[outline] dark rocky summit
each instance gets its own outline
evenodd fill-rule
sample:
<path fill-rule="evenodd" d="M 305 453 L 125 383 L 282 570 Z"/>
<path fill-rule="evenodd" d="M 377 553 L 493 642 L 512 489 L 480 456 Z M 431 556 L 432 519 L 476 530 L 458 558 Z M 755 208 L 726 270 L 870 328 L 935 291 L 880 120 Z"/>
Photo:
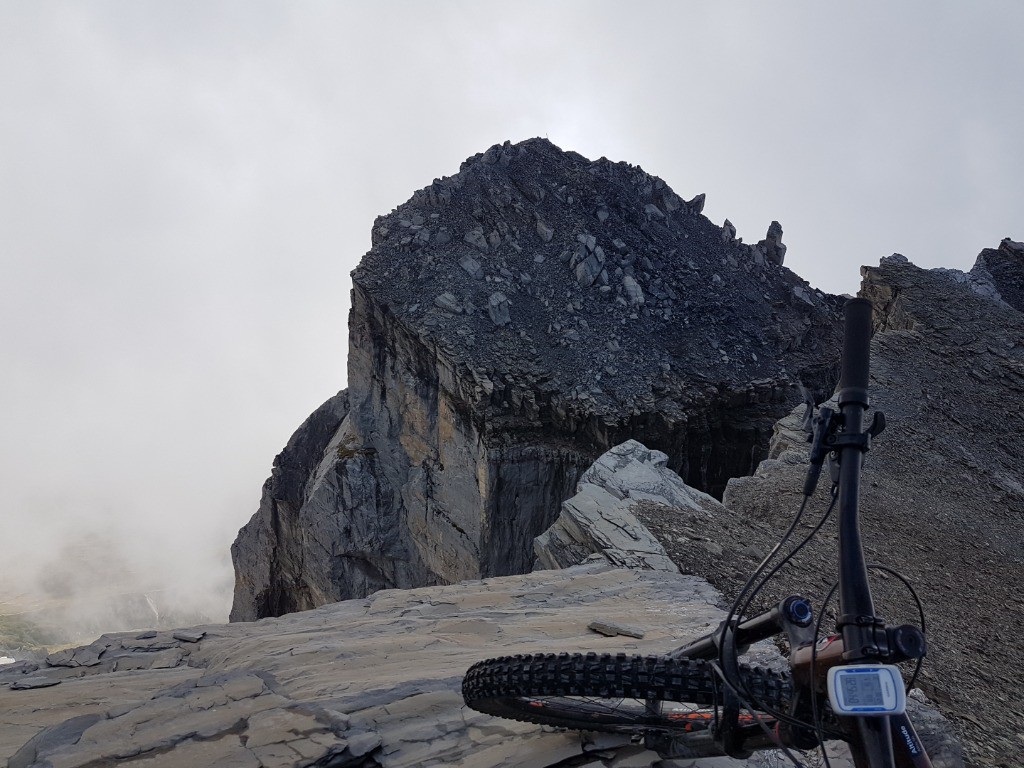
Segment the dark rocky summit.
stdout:
<path fill-rule="evenodd" d="M 339 398 L 326 404 L 299 430 L 280 457 L 255 518 L 242 529 L 232 549 L 237 578 L 232 620 L 246 620 L 298 610 L 391 587 L 413 587 L 530 570 L 533 538 L 549 526 L 583 470 L 608 447 L 632 437 L 667 455 L 668 465 L 695 487 L 720 495 L 728 478 L 750 473 L 764 454 L 774 421 L 803 399 L 828 397 L 835 382 L 838 298 L 819 293 L 783 266 L 782 228 L 774 221 L 763 241 L 744 246 L 731 223 L 719 228 L 702 215 L 703 194 L 686 202 L 659 179 L 629 164 L 587 159 L 537 138 L 514 145 L 506 143 L 467 160 L 457 175 L 436 181 L 373 225 L 373 246 L 353 274 L 347 409 Z"/>

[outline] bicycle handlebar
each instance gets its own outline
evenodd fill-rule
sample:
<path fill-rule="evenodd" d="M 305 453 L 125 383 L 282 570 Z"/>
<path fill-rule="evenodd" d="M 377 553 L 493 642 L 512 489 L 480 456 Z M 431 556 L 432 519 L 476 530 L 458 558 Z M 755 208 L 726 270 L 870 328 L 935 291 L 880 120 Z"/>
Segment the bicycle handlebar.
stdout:
<path fill-rule="evenodd" d="M 884 622 L 875 616 L 859 528 L 859 490 L 863 452 L 867 450 L 868 442 L 845 443 L 839 449 L 839 474 L 840 624 L 845 646 L 844 657 L 851 661 L 870 660 L 881 650 L 880 635 L 884 633 Z M 864 413 L 870 404 L 868 395 L 872 306 L 866 299 L 850 299 L 844 306 L 845 327 L 841 366 L 839 401 L 845 435 L 850 437 L 862 435 Z M 895 765 L 892 739 L 887 718 L 858 717 L 854 722 L 859 737 L 855 746 L 865 764 L 875 768 L 891 768 Z"/>
<path fill-rule="evenodd" d="M 858 404 L 868 407 L 869 354 L 872 325 L 872 303 L 866 299 L 854 298 L 845 303 L 845 325 L 842 355 L 839 401 L 839 407 L 848 404 Z"/>

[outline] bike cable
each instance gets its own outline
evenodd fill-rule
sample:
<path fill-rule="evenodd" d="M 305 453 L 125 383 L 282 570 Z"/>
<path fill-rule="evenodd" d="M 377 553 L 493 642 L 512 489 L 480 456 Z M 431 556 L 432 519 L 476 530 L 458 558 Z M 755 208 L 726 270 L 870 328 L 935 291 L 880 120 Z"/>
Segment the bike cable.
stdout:
<path fill-rule="evenodd" d="M 755 705 L 745 699 L 728 678 L 721 666 L 716 663 L 711 663 L 712 668 L 721 679 L 724 685 L 728 687 L 741 705 L 748 710 L 757 724 L 776 745 L 778 749 L 789 759 L 796 768 L 809 768 L 806 764 L 799 761 L 789 748 L 780 742 L 778 736 L 763 720 L 757 713 Z M 716 721 L 718 716 L 716 706 Z"/>
<path fill-rule="evenodd" d="M 925 633 L 925 614 L 923 605 L 911 583 L 903 575 L 891 568 L 878 564 L 868 564 L 868 570 L 879 570 L 889 574 L 899 580 L 908 590 L 916 605 L 919 615 L 921 632 Z M 809 676 L 815 678 L 814 668 L 817 662 L 818 640 L 821 634 L 821 623 L 826 614 L 828 605 L 832 600 L 839 586 L 839 582 L 835 582 L 826 596 L 815 624 L 814 641 L 812 646 Z M 818 695 L 812 695 L 811 700 L 814 729 L 819 741 L 825 768 L 830 768 L 831 765 L 824 746 L 826 732 L 823 726 L 818 704 Z M 923 657 L 919 657 L 910 679 L 905 686 L 905 692 L 909 695 L 919 675 L 923 662 Z"/>
<path fill-rule="evenodd" d="M 920 630 L 922 634 L 926 636 L 925 614 L 923 605 L 911 583 L 908 579 L 898 572 L 891 568 L 878 564 L 868 564 L 866 567 L 870 570 L 879 570 L 889 574 L 899 580 L 908 590 L 916 605 L 920 621 Z M 914 671 L 911 676 L 905 687 L 908 694 L 915 684 L 920 672 L 924 660 L 924 656 L 919 656 Z"/>
<path fill-rule="evenodd" d="M 816 621 L 812 647 L 809 674 L 812 680 L 814 679 L 819 637 L 821 632 L 821 624 L 826 614 L 828 605 L 834 596 L 839 586 L 838 581 L 833 584 L 824 601 Z M 827 755 L 825 747 L 825 732 L 822 722 L 823 720 L 818 705 L 819 696 L 812 692 L 811 701 L 813 727 L 818 740 L 825 768 L 831 768 L 831 764 Z"/>
<path fill-rule="evenodd" d="M 812 540 L 831 516 L 837 501 L 837 487 L 834 483 L 830 491 L 831 501 L 823 516 L 809 533 L 778 563 L 754 585 L 767 565 L 792 533 L 801 518 L 810 497 L 805 496 L 798 513 L 790 527 L 745 585 L 734 602 L 725 621 L 730 622 L 737 614 L 742 619 L 757 595 L 798 552 Z M 814 729 L 814 725 L 761 704 L 749 689 L 743 679 L 731 682 L 733 688 L 739 687 L 759 708 L 782 722 L 798 727 Z M 724 644 L 719 650 L 719 664 L 725 667 Z M 749 590 L 750 594 L 744 601 L 744 596 Z M 738 604 L 743 600 L 742 607 Z"/>

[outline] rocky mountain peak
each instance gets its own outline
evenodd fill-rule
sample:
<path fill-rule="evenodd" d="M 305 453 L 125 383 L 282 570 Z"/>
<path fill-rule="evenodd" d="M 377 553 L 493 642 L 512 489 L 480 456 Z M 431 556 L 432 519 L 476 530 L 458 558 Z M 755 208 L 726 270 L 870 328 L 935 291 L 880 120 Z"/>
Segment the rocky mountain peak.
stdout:
<path fill-rule="evenodd" d="M 830 396 L 837 375 L 839 298 L 817 292 L 783 265 L 785 250 L 778 221 L 755 246 L 741 243 L 731 222 L 720 228 L 703 216 L 703 194 L 683 200 L 664 181 L 635 166 L 563 151 L 544 139 L 495 146 L 467 160 L 456 175 L 437 180 L 373 224 L 371 249 L 354 272 L 349 330 L 348 390 L 323 406 L 294 436 L 265 488 L 260 508 L 231 548 L 237 577 L 232 619 L 243 620 L 308 608 L 390 587 L 414 587 L 530 570 L 534 538 L 550 526 L 584 470 L 604 451 L 631 438 L 665 454 L 667 466 L 700 490 L 720 495 L 728 478 L 750 473 L 765 454 L 774 421 L 800 402 Z"/>
<path fill-rule="evenodd" d="M 1004 238 L 997 249 L 984 249 L 978 256 L 971 273 L 989 281 L 1002 300 L 1016 310 L 1024 312 L 1024 243 L 1015 241 L 1009 238 Z"/>
<path fill-rule="evenodd" d="M 357 287 L 373 295 L 402 323 L 495 386 L 513 382 L 586 400 L 588 412 L 609 415 L 649 408 L 657 392 L 684 381 L 690 387 L 786 378 L 824 388 L 816 358 L 834 339 L 816 332 L 833 324 L 838 300 L 814 290 L 783 266 L 782 227 L 774 221 L 765 239 L 755 245 L 742 244 L 732 227 L 719 227 L 702 215 L 704 195 L 685 201 L 661 179 L 636 166 L 564 152 L 543 138 L 497 145 L 467 160 L 456 175 L 436 181 L 373 225 L 373 247 L 352 275 Z"/>

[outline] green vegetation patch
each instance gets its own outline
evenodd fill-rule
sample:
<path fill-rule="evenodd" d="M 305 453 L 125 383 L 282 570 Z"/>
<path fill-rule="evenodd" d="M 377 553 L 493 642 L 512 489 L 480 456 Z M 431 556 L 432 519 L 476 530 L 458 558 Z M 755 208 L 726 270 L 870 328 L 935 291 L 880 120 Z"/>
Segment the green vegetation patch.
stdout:
<path fill-rule="evenodd" d="M 49 645 L 57 641 L 52 633 L 44 630 L 20 615 L 8 615 L 0 614 L 0 650 L 34 649 Z"/>

